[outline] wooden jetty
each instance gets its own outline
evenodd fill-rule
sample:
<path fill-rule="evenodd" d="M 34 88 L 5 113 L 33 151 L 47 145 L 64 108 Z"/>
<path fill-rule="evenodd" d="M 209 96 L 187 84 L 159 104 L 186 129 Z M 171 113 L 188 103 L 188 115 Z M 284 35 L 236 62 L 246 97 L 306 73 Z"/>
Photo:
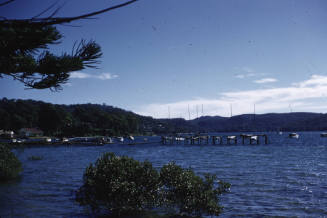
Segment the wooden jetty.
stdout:
<path fill-rule="evenodd" d="M 252 135 L 250 134 L 242 134 L 240 135 L 242 139 L 242 144 L 244 144 L 246 139 L 250 140 L 249 141 L 249 144 L 255 144 L 253 143 L 260 144 L 260 138 L 263 138 L 264 142 L 264 144 L 268 144 L 268 136 L 265 134 Z"/>
<path fill-rule="evenodd" d="M 252 145 L 255 144 L 259 145 L 261 141 L 263 144 L 268 144 L 268 136 L 265 134 L 254 134 L 256 135 L 248 134 L 241 134 L 239 135 L 219 135 L 221 136 L 213 135 L 203 135 L 187 136 L 183 137 L 179 136 L 162 136 L 161 139 L 161 143 L 165 145 L 179 144 L 192 145 L 237 145 L 240 140 L 244 146 L 244 144 L 248 144 Z"/>

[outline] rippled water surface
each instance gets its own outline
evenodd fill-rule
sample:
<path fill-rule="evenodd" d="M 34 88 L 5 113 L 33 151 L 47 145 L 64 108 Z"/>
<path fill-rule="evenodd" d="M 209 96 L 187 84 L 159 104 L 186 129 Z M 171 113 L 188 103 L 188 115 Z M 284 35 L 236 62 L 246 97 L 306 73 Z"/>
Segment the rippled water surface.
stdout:
<path fill-rule="evenodd" d="M 327 138 L 321 138 L 318 132 L 300 133 L 300 139 L 290 139 L 286 133 L 280 135 L 275 133 L 269 134 L 269 145 L 214 145 L 162 145 L 158 143 L 132 146 L 115 144 L 96 147 L 77 146 L 35 147 L 15 150 L 16 154 L 23 163 L 24 170 L 19 180 L 4 184 L 0 184 L 0 217 L 87 217 L 86 211 L 74 202 L 74 191 L 81 185 L 84 169 L 104 152 L 113 152 L 119 155 L 127 155 L 139 160 L 149 159 L 157 168 L 173 160 L 184 167 L 190 167 L 200 174 L 206 172 L 214 173 L 221 179 L 232 184 L 231 192 L 221 197 L 221 204 L 225 207 L 222 217 L 232 217 L 236 216 L 253 217 L 271 216 L 300 217 L 327 217 Z M 35 161 L 27 160 L 31 155 L 42 156 L 42 160 Z M 158 142 L 159 138 L 151 138 L 150 139 Z"/>

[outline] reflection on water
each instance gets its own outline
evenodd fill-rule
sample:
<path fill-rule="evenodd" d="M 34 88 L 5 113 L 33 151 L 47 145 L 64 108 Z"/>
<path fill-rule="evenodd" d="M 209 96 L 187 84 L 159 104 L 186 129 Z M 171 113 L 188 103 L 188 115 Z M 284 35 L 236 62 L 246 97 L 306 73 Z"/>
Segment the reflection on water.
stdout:
<path fill-rule="evenodd" d="M 157 143 L 133 146 L 112 144 L 99 147 L 90 147 L 80 146 L 38 147 L 14 150 L 23 164 L 24 170 L 20 179 L 6 184 L 0 184 L 0 217 L 87 217 L 85 210 L 74 202 L 74 192 L 82 183 L 82 176 L 86 166 L 97 159 L 103 152 L 113 152 L 119 155 L 127 155 L 139 160 L 149 159 L 155 167 L 159 167 L 168 162 L 173 160 L 184 167 L 190 167 L 200 174 L 208 172 L 217 174 L 219 178 L 232 184 L 231 193 L 224 195 L 220 203 L 225 207 L 223 215 L 227 217 L 241 215 L 248 216 L 307 216 L 314 217 L 327 215 L 327 138 L 321 138 L 318 133 L 300 133 L 300 139 L 289 139 L 286 134 L 282 135 L 275 133 L 269 134 L 270 145 L 211 146 L 201 145 L 161 145 Z M 35 161 L 27 160 L 31 155 L 42 156 L 41 160 Z M 151 138 L 156 142 L 160 138 Z"/>

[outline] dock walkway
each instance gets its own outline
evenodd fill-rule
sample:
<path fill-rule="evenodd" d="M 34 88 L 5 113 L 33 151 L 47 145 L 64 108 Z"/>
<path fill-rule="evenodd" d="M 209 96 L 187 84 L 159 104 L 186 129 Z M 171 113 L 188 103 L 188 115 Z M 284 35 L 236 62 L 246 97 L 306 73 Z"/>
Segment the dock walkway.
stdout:
<path fill-rule="evenodd" d="M 173 136 L 162 136 L 161 139 L 161 143 L 165 145 L 169 144 L 173 144 L 204 145 L 233 145 L 231 144 L 237 145 L 240 141 L 244 146 L 244 144 L 248 144 L 252 145 L 254 144 L 258 145 L 261 143 L 268 144 L 268 136 L 265 134 L 258 134 L 254 135 L 250 134 L 241 134 L 239 135 L 205 135 L 189 136 L 183 137 L 177 136 L 179 137 Z"/>

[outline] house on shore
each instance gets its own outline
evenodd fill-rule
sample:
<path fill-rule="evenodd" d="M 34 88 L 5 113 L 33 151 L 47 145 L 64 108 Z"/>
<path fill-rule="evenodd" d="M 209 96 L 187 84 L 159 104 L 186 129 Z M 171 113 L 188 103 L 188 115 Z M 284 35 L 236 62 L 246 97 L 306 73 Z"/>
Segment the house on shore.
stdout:
<path fill-rule="evenodd" d="M 19 135 L 22 137 L 36 137 L 43 136 L 43 131 L 37 128 L 23 128 L 19 130 Z"/>

